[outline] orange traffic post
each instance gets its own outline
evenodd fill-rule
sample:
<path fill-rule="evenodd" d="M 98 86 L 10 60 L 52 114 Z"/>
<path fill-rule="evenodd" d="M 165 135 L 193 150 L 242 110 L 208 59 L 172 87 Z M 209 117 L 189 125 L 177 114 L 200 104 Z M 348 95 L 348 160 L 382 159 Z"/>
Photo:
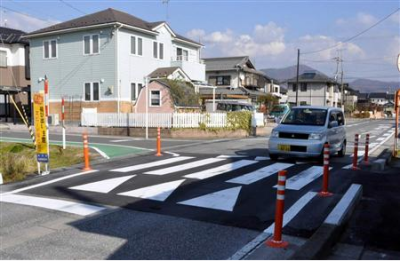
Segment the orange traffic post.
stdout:
<path fill-rule="evenodd" d="M 278 248 L 283 248 L 288 246 L 290 244 L 287 242 L 282 240 L 283 217 L 284 205 L 285 194 L 286 178 L 287 171 L 285 170 L 281 170 L 283 171 L 279 171 L 278 175 L 277 196 L 276 205 L 275 220 L 274 233 L 272 238 L 266 241 L 266 245 L 271 247 Z"/>
<path fill-rule="evenodd" d="M 366 134 L 365 149 L 364 159 L 364 163 L 365 165 L 369 165 L 369 154 L 368 156 L 369 152 L 369 134 Z"/>
<path fill-rule="evenodd" d="M 84 163 L 85 165 L 83 169 L 84 171 L 88 171 L 92 169 L 90 168 L 89 155 L 89 151 L 88 140 L 88 136 L 85 132 L 83 135 L 83 145 L 84 159 Z"/>
<path fill-rule="evenodd" d="M 359 170 L 358 163 L 358 150 L 359 138 L 359 134 L 355 134 L 354 150 L 353 157 L 353 163 L 352 170 Z"/>
<path fill-rule="evenodd" d="M 324 146 L 323 159 L 323 180 L 322 189 L 318 194 L 319 196 L 324 197 L 328 197 L 334 195 L 328 191 L 329 183 L 329 155 L 330 157 L 329 145 L 327 142 Z"/>
<path fill-rule="evenodd" d="M 161 151 L 161 133 L 160 133 L 161 131 L 159 126 L 157 129 L 157 152 L 156 156 L 162 156 Z"/>

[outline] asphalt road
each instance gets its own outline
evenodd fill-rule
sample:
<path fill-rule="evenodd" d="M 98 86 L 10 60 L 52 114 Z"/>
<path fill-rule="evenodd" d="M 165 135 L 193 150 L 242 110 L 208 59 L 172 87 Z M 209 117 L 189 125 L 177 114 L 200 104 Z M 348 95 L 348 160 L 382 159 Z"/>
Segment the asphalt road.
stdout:
<path fill-rule="evenodd" d="M 372 149 L 376 151 L 391 139 L 392 126 L 390 121 L 366 121 L 347 126 L 349 150 L 345 158 L 331 158 L 330 189 L 335 195 L 329 198 L 318 197 L 315 193 L 321 190 L 322 168 L 314 160 L 285 159 L 275 163 L 268 159 L 267 138 L 251 138 L 232 141 L 197 142 L 178 144 L 172 144 L 168 150 L 173 153 L 157 157 L 152 154 L 100 163 L 93 166 L 95 172 L 74 175 L 79 170 L 71 170 L 53 177 L 51 175 L 29 180 L 23 183 L 1 186 L 2 191 L 10 194 L 2 194 L 2 213 L 1 237 L 6 243 L 0 251 L 1 258 L 64 258 L 175 259 L 227 259 L 264 231 L 271 231 L 274 218 L 276 192 L 277 170 L 287 169 L 288 175 L 285 203 L 285 234 L 304 237 L 310 237 L 352 182 L 352 176 L 342 170 L 352 162 L 351 153 L 352 141 L 355 133 L 370 132 Z"/>

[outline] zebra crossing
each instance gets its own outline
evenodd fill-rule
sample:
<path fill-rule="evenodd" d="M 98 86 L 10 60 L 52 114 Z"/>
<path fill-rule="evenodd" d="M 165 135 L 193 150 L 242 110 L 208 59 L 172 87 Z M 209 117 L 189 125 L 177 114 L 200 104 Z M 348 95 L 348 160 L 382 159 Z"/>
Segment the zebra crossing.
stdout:
<path fill-rule="evenodd" d="M 290 174 L 287 181 L 287 190 L 299 191 L 322 176 L 323 170 L 322 166 L 310 166 L 306 163 L 296 164 L 296 162 L 275 162 L 269 161 L 268 157 L 256 157 L 252 158 L 219 156 L 215 157 L 202 158 L 190 155 L 191 156 L 179 156 L 153 160 L 149 162 L 108 169 L 105 175 L 97 175 L 96 180 L 91 182 L 76 180 L 73 185 L 68 185 L 67 189 L 76 193 L 103 194 L 116 200 L 122 197 L 125 201 L 134 200 L 143 200 L 162 203 L 166 202 L 171 203 L 170 198 L 180 190 L 184 196 L 175 197 L 172 203 L 176 205 L 230 212 L 234 212 L 238 201 L 242 197 L 247 197 L 243 193 L 243 188 L 264 181 L 268 181 L 271 195 L 274 195 L 277 173 L 281 170 L 288 170 Z M 189 190 L 199 190 L 202 192 L 193 194 Z M 206 189 L 199 189 L 198 186 L 206 187 Z M 219 181 L 209 181 L 217 178 Z M 213 185 L 208 187 L 209 183 Z"/>

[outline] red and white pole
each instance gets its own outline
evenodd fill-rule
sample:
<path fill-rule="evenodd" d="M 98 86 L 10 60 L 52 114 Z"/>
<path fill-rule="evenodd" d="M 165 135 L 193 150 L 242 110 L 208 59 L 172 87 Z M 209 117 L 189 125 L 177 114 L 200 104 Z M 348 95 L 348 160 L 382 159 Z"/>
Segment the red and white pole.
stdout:
<path fill-rule="evenodd" d="M 366 134 L 365 150 L 364 159 L 364 164 L 369 165 L 369 154 L 368 156 L 369 152 L 369 134 Z"/>
<path fill-rule="evenodd" d="M 271 247 L 280 248 L 286 247 L 290 244 L 287 242 L 282 240 L 283 217 L 284 207 L 285 191 L 286 181 L 286 177 L 287 171 L 285 170 L 281 170 L 278 174 L 277 196 L 276 205 L 275 220 L 274 233 L 272 238 L 266 241 L 266 245 Z"/>
<path fill-rule="evenodd" d="M 322 188 L 321 192 L 318 193 L 319 196 L 324 197 L 328 197 L 334 195 L 328 191 L 329 183 L 329 155 L 330 157 L 329 145 L 327 142 L 325 145 L 324 143 L 323 162 L 323 181 Z"/>
<path fill-rule="evenodd" d="M 352 169 L 355 170 L 359 170 L 358 163 L 358 150 L 359 138 L 359 134 L 355 134 L 354 150 L 353 157 L 353 164 Z"/>
<path fill-rule="evenodd" d="M 49 130 L 49 124 L 48 120 L 49 114 L 49 85 L 48 80 L 46 74 L 45 76 L 44 84 L 45 102 L 45 115 L 46 127 L 47 145 L 48 160 L 50 161 L 50 151 Z M 49 174 L 50 170 L 49 169 L 49 163 L 46 163 L 45 166 L 45 174 Z"/>
<path fill-rule="evenodd" d="M 159 126 L 157 129 L 157 152 L 156 156 L 162 156 L 161 151 L 161 131 Z"/>
<path fill-rule="evenodd" d="M 66 137 L 65 120 L 65 102 L 64 97 L 62 97 L 61 104 L 61 114 L 62 130 L 63 147 L 63 149 L 66 149 Z"/>

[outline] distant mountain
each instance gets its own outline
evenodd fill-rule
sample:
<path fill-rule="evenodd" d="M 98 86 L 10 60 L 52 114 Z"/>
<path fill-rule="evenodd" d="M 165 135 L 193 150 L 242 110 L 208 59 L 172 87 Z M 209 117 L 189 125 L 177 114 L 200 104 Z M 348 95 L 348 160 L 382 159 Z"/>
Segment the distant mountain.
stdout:
<path fill-rule="evenodd" d="M 351 82 L 350 81 L 350 85 L 353 89 L 358 90 L 361 92 L 389 92 L 393 93 L 395 90 L 400 89 L 400 82 L 387 82 L 375 80 L 365 79 L 358 79 Z"/>
<path fill-rule="evenodd" d="M 375 80 L 365 79 L 357 79 L 349 83 L 350 87 L 361 92 L 389 92 L 389 91 L 393 93 L 395 90 L 400 89 L 400 82 L 387 82 Z M 275 79 L 281 82 L 292 78 L 296 77 L 297 69 L 297 65 L 293 66 L 282 68 L 261 69 L 266 75 Z M 300 65 L 299 70 L 300 75 L 305 71 L 312 70 L 319 71 L 315 69 L 306 65 Z"/>
<path fill-rule="evenodd" d="M 296 77 L 297 73 L 297 65 L 283 68 L 276 69 L 274 68 L 268 69 L 263 69 L 259 70 L 262 71 L 267 74 L 266 75 L 275 79 L 279 81 L 284 81 L 291 78 Z M 315 71 L 319 71 L 315 69 L 306 65 L 300 65 L 299 68 L 299 74 L 301 74 L 305 72 L 306 71 L 314 70 Z"/>

